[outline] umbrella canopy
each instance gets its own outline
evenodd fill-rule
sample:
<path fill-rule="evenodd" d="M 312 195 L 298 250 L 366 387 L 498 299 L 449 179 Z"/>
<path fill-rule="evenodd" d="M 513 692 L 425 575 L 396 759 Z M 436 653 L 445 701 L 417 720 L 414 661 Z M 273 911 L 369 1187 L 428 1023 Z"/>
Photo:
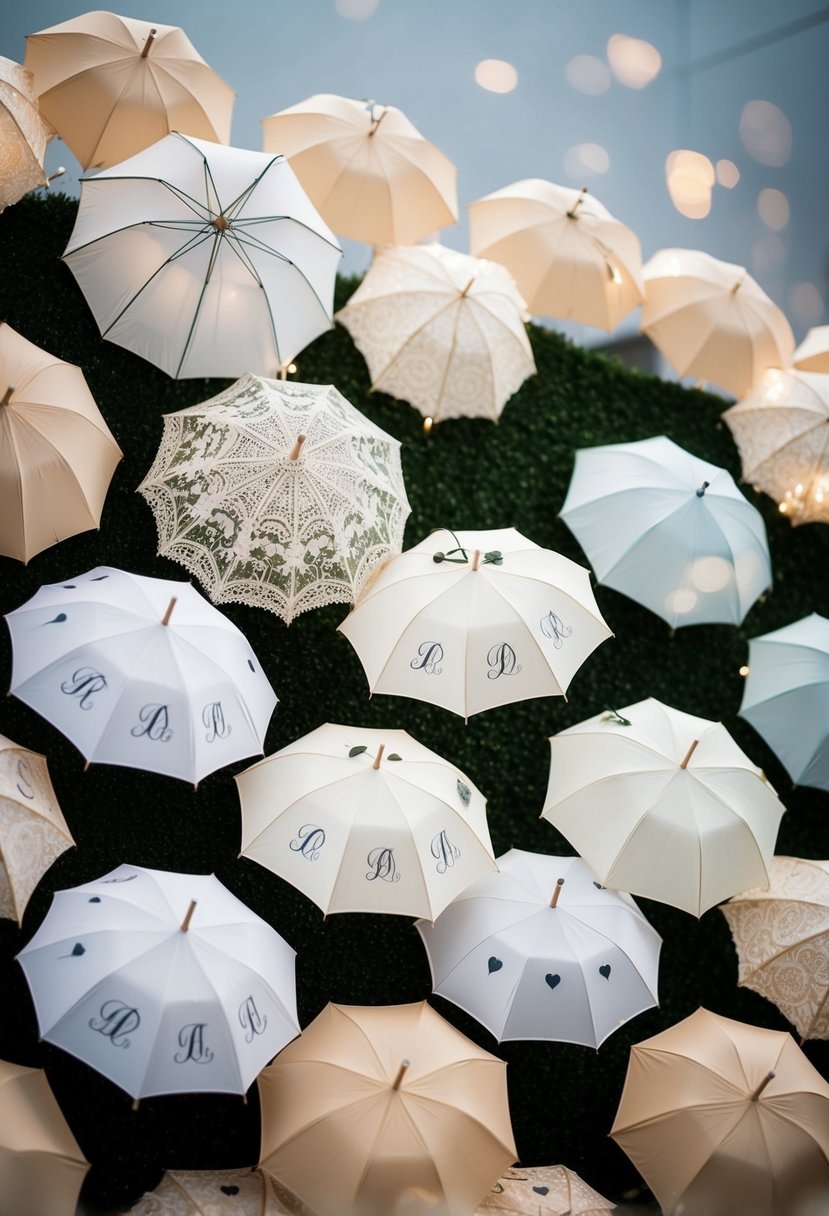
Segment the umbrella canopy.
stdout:
<path fill-rule="evenodd" d="M 281 936 L 211 875 L 173 873 L 124 864 L 99 879 L 56 893 L 49 911 L 33 938 L 18 956 L 32 994 L 41 1037 L 76 1056 L 136 1098 L 169 1093 L 218 1092 L 244 1094 L 262 1067 L 299 1032 L 296 1007 L 293 951 Z"/>
<path fill-rule="evenodd" d="M 814 522 L 829 522 L 829 374 L 799 371 L 768 371 L 750 395 L 724 412 L 723 417 L 734 437 L 742 461 L 742 478 L 777 501 L 779 509 L 793 525 Z"/>
<path fill-rule="evenodd" d="M 767 742 L 795 783 L 829 791 L 829 618 L 813 613 L 799 621 L 749 641 L 749 668 L 739 712 Z"/>
<path fill-rule="evenodd" d="M 614 1209 L 616 1205 L 602 1196 L 581 1179 L 575 1172 L 562 1165 L 541 1167 L 514 1167 L 507 1171 L 492 1188 L 490 1193 L 476 1211 L 476 1216 L 489 1216 L 493 1213 L 500 1213 L 504 1216 L 599 1216 Z"/>
<path fill-rule="evenodd" d="M 769 886 L 742 892 L 720 907 L 732 933 L 739 960 L 738 983 L 771 1000 L 796 1027 L 803 1040 L 814 1038 L 829 1039 L 829 861 L 815 861 L 776 855 L 769 866 Z"/>
<path fill-rule="evenodd" d="M 525 305 L 509 273 L 501 266 L 432 244 L 420 246 L 378 249 L 366 277 L 335 318 L 347 328 L 368 365 L 373 388 L 409 402 L 433 422 L 460 417 L 498 418 L 506 402 L 536 369 L 525 325 Z"/>
<path fill-rule="evenodd" d="M 672 627 L 706 623 L 740 624 L 756 599 L 772 585 L 771 564 L 765 526 L 760 512 L 745 499 L 727 471 L 694 456 L 663 435 L 642 441 L 579 450 L 561 517 L 577 538 L 592 565 L 599 582 L 622 593 L 659 615 Z"/>
<path fill-rule="evenodd" d="M 578 190 L 537 179 L 526 179 L 500 189 L 469 205 L 470 249 L 474 255 L 500 262 L 510 271 L 531 312 L 581 322 L 610 330 L 644 301 L 641 250 L 639 238 L 584 189 Z"/>
<path fill-rule="evenodd" d="M 24 910 L 35 887 L 58 856 L 75 843 L 63 816 L 49 776 L 46 758 L 23 747 L 0 735 L 0 915 L 22 922 Z"/>
<path fill-rule="evenodd" d="M 21 1216 L 22 1212 L 40 1216 L 74 1216 L 79 1192 L 89 1166 L 62 1114 L 43 1070 L 25 1067 L 0 1060 L 0 1216 Z"/>
<path fill-rule="evenodd" d="M 641 1172 L 666 1214 L 683 1213 L 687 1216 L 775 1216 L 821 1210 L 829 1189 L 829 1087 L 787 1033 L 762 1029 L 700 1009 L 667 1030 L 632 1047 L 625 1084 L 611 1135 Z"/>
<path fill-rule="evenodd" d="M 627 894 L 602 889 L 581 858 L 549 856 L 512 849 L 497 859 L 498 872 L 478 879 L 455 899 L 434 925 L 418 920 L 417 925 L 429 958 L 434 991 L 470 1013 L 500 1041 L 520 1039 L 572 1042 L 596 1048 L 625 1021 L 657 1003 L 657 972 L 661 939 Z"/>
<path fill-rule="evenodd" d="M 486 815 L 486 799 L 462 772 L 401 730 L 382 730 L 325 724 L 235 777 L 242 807 L 242 855 L 260 863 L 302 891 L 325 912 L 379 912 L 428 917 L 432 921 L 472 881 L 495 868 Z"/>
<path fill-rule="evenodd" d="M 427 1216 L 471 1216 L 481 1198 L 516 1156 L 507 1103 L 506 1065 L 470 1041 L 423 1002 L 387 1007 L 328 1006 L 258 1079 L 262 1114 L 261 1164 L 323 1216 Z"/>
<path fill-rule="evenodd" d="M 32 344 L 4 322 L 0 326 L 0 542 L 2 554 L 27 562 L 35 554 L 67 537 L 99 526 L 109 483 L 122 454 L 97 407 L 80 368 L 63 361 Z"/>
<path fill-rule="evenodd" d="M 680 376 L 696 376 L 713 382 L 739 397 L 750 391 L 766 369 L 787 367 L 794 349 L 794 337 L 786 317 L 742 266 L 723 262 L 702 251 L 670 248 L 657 252 L 644 267 L 645 299 L 641 327 Z"/>
<path fill-rule="evenodd" d="M 427 141 L 399 109 L 369 101 L 354 100 L 332 94 L 318 94 L 262 120 L 265 151 L 285 154 L 307 193 L 331 229 L 339 235 L 372 244 L 412 245 L 458 219 L 456 168 L 440 150 Z"/>
<path fill-rule="evenodd" d="M 130 1216 L 313 1216 L 310 1209 L 262 1170 L 248 1168 L 229 1170 L 168 1170 L 154 1191 L 146 1193 L 130 1210 Z"/>
<path fill-rule="evenodd" d="M 0 56 L 0 211 L 16 202 L 31 190 L 48 184 L 43 164 L 46 146 L 53 131 L 40 115 L 31 72 L 10 59 Z"/>
<path fill-rule="evenodd" d="M 379 562 L 401 550 L 408 505 L 400 462 L 400 443 L 360 414 L 332 385 L 309 385 L 246 375 L 211 400 L 164 417 L 164 434 L 156 459 L 139 489 L 153 509 L 159 532 L 159 554 L 176 559 L 201 580 L 214 603 L 235 601 L 273 610 L 288 623 L 299 613 L 333 602 L 351 602 L 360 583 Z"/>
<path fill-rule="evenodd" d="M 68 583 L 43 586 L 31 599 L 6 616 L 14 649 L 10 691 L 57 726 L 91 762 L 117 764 L 175 776 L 195 783 L 216 769 L 263 750 L 264 735 L 277 699 L 244 635 L 188 583 L 151 578 L 108 567 L 98 567 Z"/>
<path fill-rule="evenodd" d="M 76 223 L 63 257 L 78 281 L 104 337 L 140 355 L 175 377 L 233 377 L 248 372 L 273 376 L 316 336 L 330 328 L 335 277 L 341 251 L 330 231 L 311 204 L 284 158 L 222 145 L 172 133 L 122 163 L 83 180 Z"/>
<path fill-rule="evenodd" d="M 829 373 L 829 326 L 818 326 L 810 329 L 801 343 L 795 350 L 792 357 L 792 366 L 798 369 L 813 372 Z"/>
<path fill-rule="evenodd" d="M 587 571 L 559 554 L 542 548 L 510 528 L 485 531 L 436 531 L 413 548 L 386 563 L 362 591 L 351 613 L 339 628 L 352 643 L 364 667 L 372 693 L 406 696 L 439 705 L 467 718 L 491 707 L 534 697 L 563 695 L 576 671 L 598 645 L 612 635 L 595 602 Z"/>
<path fill-rule="evenodd" d="M 42 113 L 84 167 L 104 168 L 133 155 L 174 130 L 209 140 L 228 143 L 235 92 L 209 68 L 180 28 L 95 10 L 28 36 L 24 65 L 31 70 Z"/>
<path fill-rule="evenodd" d="M 688 714 L 651 699 L 591 718 L 550 737 L 552 767 L 542 816 L 550 821 L 582 856 L 603 884 L 676 906 L 698 916 L 708 908 L 739 891 L 768 882 L 768 869 L 784 808 L 770 784 L 720 724 Z"/>

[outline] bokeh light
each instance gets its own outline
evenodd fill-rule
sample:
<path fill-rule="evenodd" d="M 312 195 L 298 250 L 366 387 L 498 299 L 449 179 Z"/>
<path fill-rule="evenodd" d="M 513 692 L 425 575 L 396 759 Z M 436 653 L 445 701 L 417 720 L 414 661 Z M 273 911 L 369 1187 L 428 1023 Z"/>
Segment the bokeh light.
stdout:
<path fill-rule="evenodd" d="M 727 189 L 733 189 L 738 183 L 740 179 L 740 172 L 737 166 L 731 161 L 727 159 L 721 159 L 716 162 L 715 168 L 717 183 Z"/>
<path fill-rule="evenodd" d="M 619 82 L 629 88 L 638 89 L 644 88 L 658 75 L 661 68 L 661 56 L 657 49 L 647 41 L 615 33 L 608 41 L 607 52 L 611 69 Z"/>
<path fill-rule="evenodd" d="M 695 559 L 691 568 L 691 579 L 695 587 L 700 591 L 706 593 L 714 593 L 725 589 L 732 580 L 733 574 L 732 566 L 725 558 L 718 556 L 706 556 Z"/>
<path fill-rule="evenodd" d="M 798 321 L 804 325 L 811 325 L 823 319 L 824 303 L 820 291 L 814 283 L 808 282 L 798 282 L 791 289 L 789 297 L 790 308 Z"/>
<path fill-rule="evenodd" d="M 477 64 L 474 74 L 475 80 L 478 85 L 488 91 L 503 94 L 513 91 L 516 87 L 518 82 L 518 74 L 516 69 L 511 63 L 496 59 L 486 59 Z"/>
<path fill-rule="evenodd" d="M 580 54 L 575 56 L 569 61 L 565 70 L 565 76 L 569 84 L 576 90 L 589 95 L 600 95 L 609 89 L 611 82 L 611 74 L 609 69 L 603 61 L 592 55 Z"/>
<path fill-rule="evenodd" d="M 373 15 L 379 4 L 379 0 L 334 0 L 335 10 L 339 16 L 352 21 L 364 21 Z"/>
<path fill-rule="evenodd" d="M 610 169 L 610 158 L 605 148 L 598 144 L 592 143 L 583 143 L 570 147 L 565 154 L 563 164 L 565 173 L 571 178 L 580 179 L 586 175 L 604 174 Z"/>
<path fill-rule="evenodd" d="M 713 165 L 707 156 L 692 150 L 682 149 L 671 152 L 666 160 L 666 181 L 671 200 L 677 211 L 688 218 L 701 219 L 709 214 L 711 207 L 711 191 L 716 179 Z"/>
<path fill-rule="evenodd" d="M 781 109 L 773 103 L 765 100 L 753 100 L 744 105 L 739 122 L 739 135 L 746 151 L 753 159 L 767 166 L 780 167 L 790 159 L 792 142 L 792 130 L 788 119 Z"/>
<path fill-rule="evenodd" d="M 790 214 L 790 209 L 788 200 L 785 194 L 779 190 L 771 188 L 766 188 L 760 191 L 757 201 L 757 211 L 764 224 L 774 232 L 782 231 L 789 224 Z"/>
<path fill-rule="evenodd" d="M 696 607 L 698 600 L 698 596 L 693 590 L 687 589 L 679 589 L 668 594 L 665 601 L 665 605 L 668 612 L 680 615 L 684 615 L 692 611 Z"/>

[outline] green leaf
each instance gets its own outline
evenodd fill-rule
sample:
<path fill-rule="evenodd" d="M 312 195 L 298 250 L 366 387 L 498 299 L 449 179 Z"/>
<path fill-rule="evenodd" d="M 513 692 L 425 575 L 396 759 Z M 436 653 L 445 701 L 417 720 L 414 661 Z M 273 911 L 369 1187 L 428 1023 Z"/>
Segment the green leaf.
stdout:
<path fill-rule="evenodd" d="M 387 760 L 392 761 L 401 761 L 402 757 L 398 754 L 394 753 L 390 753 L 386 758 Z"/>
<path fill-rule="evenodd" d="M 466 807 L 470 804 L 472 795 L 470 787 L 465 783 L 459 779 L 457 781 L 457 791 L 462 802 Z"/>
<path fill-rule="evenodd" d="M 349 757 L 354 757 L 367 751 L 367 747 L 364 745 L 359 745 L 351 748 L 348 754 Z"/>

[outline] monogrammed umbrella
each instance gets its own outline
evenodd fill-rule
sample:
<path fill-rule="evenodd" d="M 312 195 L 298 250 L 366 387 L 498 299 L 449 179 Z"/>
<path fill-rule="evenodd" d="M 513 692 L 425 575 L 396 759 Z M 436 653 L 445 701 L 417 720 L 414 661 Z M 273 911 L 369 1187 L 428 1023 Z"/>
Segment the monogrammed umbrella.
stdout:
<path fill-rule="evenodd" d="M 245 1093 L 260 1070 L 299 1030 L 295 1004 L 294 951 L 274 929 L 234 896 L 214 876 L 165 872 L 125 864 L 99 879 L 57 893 L 42 925 L 18 957 L 31 989 L 41 1037 L 80 1058 L 137 1099 L 155 1094 L 201 1092 Z"/>

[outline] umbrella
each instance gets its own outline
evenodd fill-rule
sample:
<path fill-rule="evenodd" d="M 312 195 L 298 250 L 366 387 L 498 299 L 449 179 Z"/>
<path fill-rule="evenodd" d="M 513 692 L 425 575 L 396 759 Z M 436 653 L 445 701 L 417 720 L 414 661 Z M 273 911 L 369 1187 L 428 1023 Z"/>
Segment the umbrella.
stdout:
<path fill-rule="evenodd" d="M 137 153 L 173 130 L 210 140 L 228 143 L 235 92 L 209 68 L 180 28 L 95 10 L 28 36 L 25 63 L 32 73 L 42 113 L 85 168 L 110 166 Z"/>
<path fill-rule="evenodd" d="M 242 806 L 242 854 L 260 863 L 303 892 L 325 912 L 382 912 L 435 918 L 472 881 L 495 867 L 486 816 L 486 799 L 462 772 L 401 730 L 382 730 L 325 724 L 235 777 Z"/>
<path fill-rule="evenodd" d="M 526 179 L 503 188 L 469 205 L 470 247 L 472 254 L 499 262 L 509 270 L 532 313 L 581 322 L 610 330 L 643 301 L 641 246 L 638 237 L 584 189 L 577 190 L 538 179 Z"/>
<path fill-rule="evenodd" d="M 749 641 L 749 668 L 739 712 L 767 742 L 795 783 L 829 791 L 829 618 L 813 613 L 799 621 Z"/>
<path fill-rule="evenodd" d="M 787 1033 L 762 1029 L 700 1009 L 669 1029 L 632 1047 L 622 1098 L 610 1133 L 643 1175 L 665 1213 L 690 1216 L 780 1216 L 822 1211 L 829 1188 L 829 1087 Z"/>
<path fill-rule="evenodd" d="M 697 458 L 663 435 L 642 441 L 579 450 L 561 517 L 577 538 L 592 565 L 599 582 L 622 593 L 656 613 L 672 627 L 716 622 L 739 625 L 757 598 L 773 583 L 765 525 L 759 511 L 745 499 L 726 470 Z"/>
<path fill-rule="evenodd" d="M 98 567 L 68 583 L 43 586 L 31 599 L 7 615 L 13 648 L 12 692 L 58 727 L 91 762 L 117 764 L 175 776 L 195 783 L 216 769 L 263 750 L 264 735 L 277 698 L 243 634 L 189 584 L 145 577 L 109 567 Z"/>
<path fill-rule="evenodd" d="M 673 905 L 699 916 L 709 907 L 748 887 L 765 884 L 784 807 L 758 767 L 754 766 L 720 723 L 690 715 L 651 699 L 590 718 L 552 736 L 550 777 L 542 816 L 550 821 L 581 855 L 603 884 Z"/>
<path fill-rule="evenodd" d="M 41 1037 L 75 1055 L 137 1099 L 158 1094 L 204 1092 L 245 1093 L 260 1070 L 299 1030 L 295 1005 L 294 952 L 273 928 L 249 909 L 212 875 L 173 873 L 124 864 L 99 879 L 57 893 L 40 928 L 18 957 L 32 993 Z"/>
<path fill-rule="evenodd" d="M 493 1213 L 501 1213 L 505 1216 L 599 1216 L 614 1209 L 616 1205 L 602 1196 L 581 1179 L 575 1172 L 562 1165 L 541 1167 L 513 1167 L 502 1176 L 477 1210 L 476 1216 L 489 1216 Z"/>
<path fill-rule="evenodd" d="M 139 488 L 157 516 L 160 555 L 177 559 L 202 581 L 214 603 L 236 601 L 273 610 L 289 624 L 298 613 L 333 602 L 351 602 L 360 583 L 377 564 L 402 548 L 404 526 L 409 511 L 400 462 L 400 443 L 360 414 L 333 386 L 311 385 L 246 376 L 208 402 L 165 416 L 162 443 L 151 469 Z"/>
<path fill-rule="evenodd" d="M 63 256 L 78 281 L 104 337 L 139 354 L 175 377 L 232 377 L 248 372 L 273 376 L 317 335 L 330 328 L 335 273 L 342 252 L 282 157 L 221 145 L 172 133 L 136 155 L 83 181 L 76 223 Z"/>
<path fill-rule="evenodd" d="M 801 343 L 795 350 L 792 357 L 792 364 L 794 368 L 811 372 L 829 372 L 829 326 L 818 326 L 810 329 Z"/>
<path fill-rule="evenodd" d="M 53 131 L 40 115 L 31 73 L 10 59 L 0 56 L 0 164 L 0 211 L 16 202 L 31 190 L 48 184 L 43 164 L 46 146 Z"/>
<path fill-rule="evenodd" d="M 130 1210 L 130 1216 L 285 1216 L 313 1216 L 309 1209 L 275 1180 L 261 1170 L 248 1169 L 226 1170 L 167 1170 L 156 1188 L 146 1194 Z"/>
<path fill-rule="evenodd" d="M 43 1070 L 30 1068 L 0 1060 L 0 1216 L 20 1216 L 24 1213 L 40 1216 L 74 1216 L 79 1191 L 89 1166 L 62 1114 Z"/>
<path fill-rule="evenodd" d="M 32 344 L 4 322 L 0 326 L 0 472 L 0 552 L 26 562 L 42 550 L 67 537 L 99 526 L 109 483 L 122 454 L 97 407 L 80 368 L 63 361 Z"/>
<path fill-rule="evenodd" d="M 433 924 L 416 922 L 429 958 L 434 991 L 470 1013 L 501 1042 L 507 1040 L 547 1040 L 577 1043 L 596 1048 L 625 1021 L 657 1004 L 657 971 L 661 939 L 627 894 L 602 889 L 581 858 L 549 856 L 512 849 L 497 859 L 498 873 L 484 876 L 463 891 Z"/>
<path fill-rule="evenodd" d="M 506 1065 L 470 1041 L 424 1003 L 382 1007 L 328 1006 L 258 1079 L 262 1116 L 261 1164 L 310 1205 L 321 1216 L 458 1216 L 473 1212 L 479 1200 L 516 1156 L 507 1103 Z"/>
<path fill-rule="evenodd" d="M 657 252 L 644 267 L 645 298 L 641 327 L 680 376 L 695 376 L 710 380 L 739 397 L 748 392 L 768 367 L 786 367 L 794 349 L 794 338 L 788 322 L 781 311 L 742 266 L 723 262 L 701 251 L 671 248 Z"/>
<path fill-rule="evenodd" d="M 384 565 L 362 592 L 340 629 L 354 646 L 365 670 L 371 692 L 410 697 L 439 705 L 467 718 L 491 707 L 534 697 L 564 695 L 572 677 L 590 653 L 612 634 L 596 606 L 587 571 L 559 554 L 540 547 L 510 527 L 497 530 L 452 532 L 443 528 Z"/>
<path fill-rule="evenodd" d="M 769 866 L 769 886 L 741 892 L 720 908 L 731 930 L 739 960 L 738 983 L 771 1000 L 796 1027 L 803 1041 L 812 1038 L 829 1039 L 829 861 L 815 861 L 776 855 Z"/>
<path fill-rule="evenodd" d="M 457 220 L 456 168 L 440 150 L 426 140 L 403 113 L 395 107 L 328 94 L 318 94 L 262 120 L 265 151 L 281 153 L 287 157 L 307 193 L 327 223 L 338 235 L 374 244 L 412 244 Z"/>
<path fill-rule="evenodd" d="M 749 396 L 724 412 L 722 416 L 732 433 L 741 457 L 743 479 L 772 497 L 793 526 L 811 522 L 829 522 L 829 374 L 815 372 L 771 370 L 767 373 Z"/>
<path fill-rule="evenodd" d="M 485 417 L 496 421 L 506 402 L 536 369 L 525 325 L 525 304 L 504 267 L 433 244 L 421 246 L 378 249 L 366 277 L 336 317 L 348 330 L 368 365 L 373 388 L 409 402 L 434 422 L 459 417 Z"/>
<path fill-rule="evenodd" d="M 23 747 L 0 734 L 0 916 L 15 919 L 20 925 L 29 898 L 42 877 L 57 858 L 75 843 L 63 816 L 49 776 L 46 758 Z"/>

